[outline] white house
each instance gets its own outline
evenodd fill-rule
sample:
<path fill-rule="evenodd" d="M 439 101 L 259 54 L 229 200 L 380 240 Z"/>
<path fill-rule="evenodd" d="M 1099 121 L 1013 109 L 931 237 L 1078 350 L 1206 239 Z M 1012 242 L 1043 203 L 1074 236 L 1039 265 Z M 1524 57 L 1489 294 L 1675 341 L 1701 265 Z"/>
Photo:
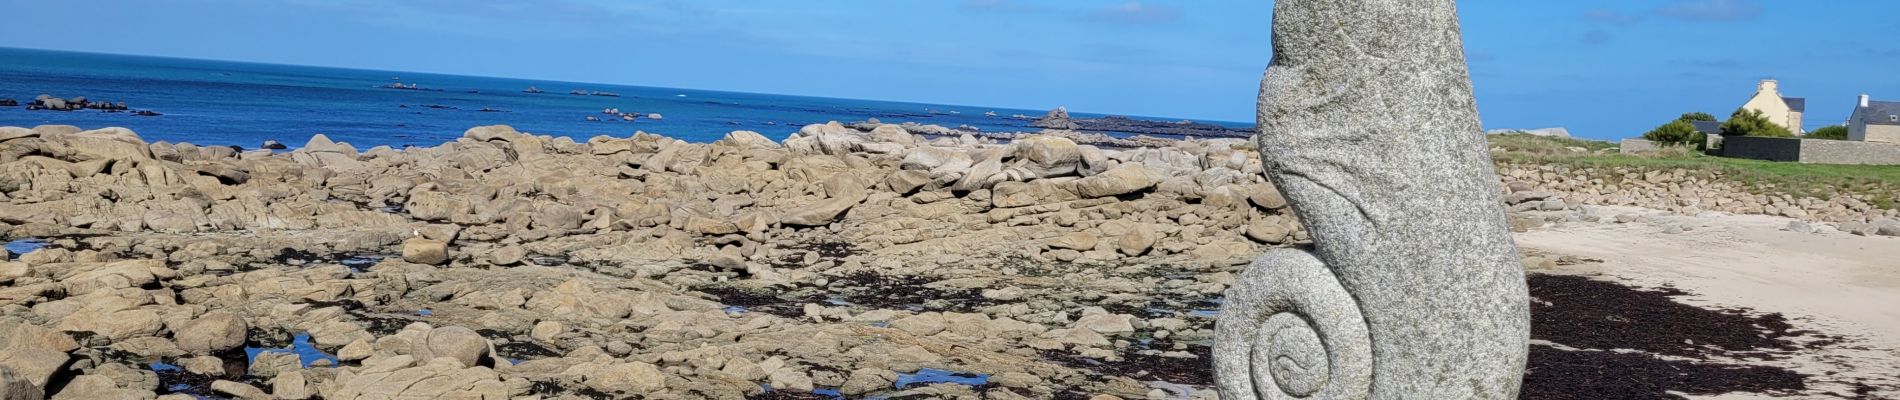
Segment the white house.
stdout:
<path fill-rule="evenodd" d="M 1787 128 L 1791 132 L 1798 134 L 1806 133 L 1801 127 L 1803 115 L 1805 111 L 1805 99 L 1796 97 L 1784 97 L 1778 90 L 1778 81 L 1770 79 L 1761 81 L 1756 92 L 1741 108 L 1758 111 L 1769 121 Z"/>
<path fill-rule="evenodd" d="M 1849 130 L 1848 139 L 1854 141 L 1879 142 L 1900 144 L 1900 102 L 1882 101 L 1871 101 L 1868 95 L 1863 94 L 1859 98 L 1857 106 L 1847 121 Z"/>

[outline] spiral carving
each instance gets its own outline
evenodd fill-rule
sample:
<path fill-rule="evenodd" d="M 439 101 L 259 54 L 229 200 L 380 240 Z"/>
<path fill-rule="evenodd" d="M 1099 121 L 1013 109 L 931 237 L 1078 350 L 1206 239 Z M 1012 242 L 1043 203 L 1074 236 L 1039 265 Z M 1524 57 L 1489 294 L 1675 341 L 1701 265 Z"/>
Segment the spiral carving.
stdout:
<path fill-rule="evenodd" d="M 1274 250 L 1254 261 L 1230 290 L 1216 325 L 1215 376 L 1223 399 L 1516 399 L 1525 363 L 1529 336 L 1528 293 L 1472 94 L 1454 0 L 1276 0 L 1272 28 L 1273 59 L 1261 81 L 1255 141 L 1267 176 L 1283 195 L 1312 240 L 1311 250 Z"/>
<path fill-rule="evenodd" d="M 1318 258 L 1303 250 L 1282 249 L 1270 251 L 1252 263 L 1229 292 L 1216 324 L 1215 368 L 1222 399 L 1333 399 L 1364 398 L 1369 390 L 1372 367 L 1367 325 L 1352 297 Z"/>

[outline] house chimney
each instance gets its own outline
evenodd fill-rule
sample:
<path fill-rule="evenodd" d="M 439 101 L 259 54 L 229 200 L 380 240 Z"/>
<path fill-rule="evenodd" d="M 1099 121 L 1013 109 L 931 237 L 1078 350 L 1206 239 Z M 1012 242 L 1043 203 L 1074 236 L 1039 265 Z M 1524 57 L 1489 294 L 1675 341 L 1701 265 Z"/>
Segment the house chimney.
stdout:
<path fill-rule="evenodd" d="M 1858 107 L 1864 108 L 1869 107 L 1870 103 L 1869 95 L 1865 94 L 1861 94 L 1859 97 Z"/>
<path fill-rule="evenodd" d="M 1771 79 L 1765 79 L 1760 82 L 1758 86 L 1758 91 L 1761 92 L 1778 94 L 1778 81 Z"/>

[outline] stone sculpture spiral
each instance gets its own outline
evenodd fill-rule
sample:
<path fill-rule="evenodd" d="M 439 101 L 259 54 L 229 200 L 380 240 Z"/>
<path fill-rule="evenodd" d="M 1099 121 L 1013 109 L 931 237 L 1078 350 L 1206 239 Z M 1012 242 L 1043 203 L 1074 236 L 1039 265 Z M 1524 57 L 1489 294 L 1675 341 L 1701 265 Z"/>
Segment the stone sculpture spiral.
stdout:
<path fill-rule="evenodd" d="M 1315 244 L 1311 250 L 1272 250 L 1251 264 L 1228 294 L 1216 326 L 1215 365 L 1217 383 L 1223 399 L 1361 399 L 1366 398 L 1515 399 L 1524 367 L 1529 330 L 1526 286 L 1479 124 L 1453 0 L 1278 0 L 1273 11 L 1273 59 L 1263 79 L 1258 111 L 1259 135 L 1255 138 L 1270 176 L 1291 204 Z"/>

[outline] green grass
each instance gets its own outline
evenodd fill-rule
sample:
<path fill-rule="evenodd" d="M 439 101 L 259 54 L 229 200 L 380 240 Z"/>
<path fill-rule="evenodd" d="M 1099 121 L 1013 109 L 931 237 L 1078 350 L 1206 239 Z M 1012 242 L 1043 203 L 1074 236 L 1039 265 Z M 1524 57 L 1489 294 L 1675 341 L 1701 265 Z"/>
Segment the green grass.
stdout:
<path fill-rule="evenodd" d="M 1521 135 L 1491 135 L 1492 148 L 1503 150 L 1493 152 L 1494 159 L 1502 162 L 1536 164 L 1550 164 L 1610 169 L 1621 168 L 1636 170 L 1667 170 L 1678 169 L 1739 182 L 1757 193 L 1772 194 L 1776 193 L 1824 199 L 1836 194 L 1853 194 L 1880 208 L 1895 208 L 1896 197 L 1900 197 L 1900 166 L 1832 165 L 1765 161 L 1707 156 L 1693 151 L 1667 151 L 1651 155 L 1616 155 L 1614 143 Z M 1587 152 L 1572 151 L 1565 147 L 1583 147 Z"/>
<path fill-rule="evenodd" d="M 1501 135 L 1486 135 L 1492 147 L 1499 148 L 1511 153 L 1548 154 L 1574 154 L 1570 147 L 1582 148 L 1589 152 L 1618 148 L 1618 144 L 1611 142 L 1540 136 L 1525 134 L 1503 134 Z"/>

